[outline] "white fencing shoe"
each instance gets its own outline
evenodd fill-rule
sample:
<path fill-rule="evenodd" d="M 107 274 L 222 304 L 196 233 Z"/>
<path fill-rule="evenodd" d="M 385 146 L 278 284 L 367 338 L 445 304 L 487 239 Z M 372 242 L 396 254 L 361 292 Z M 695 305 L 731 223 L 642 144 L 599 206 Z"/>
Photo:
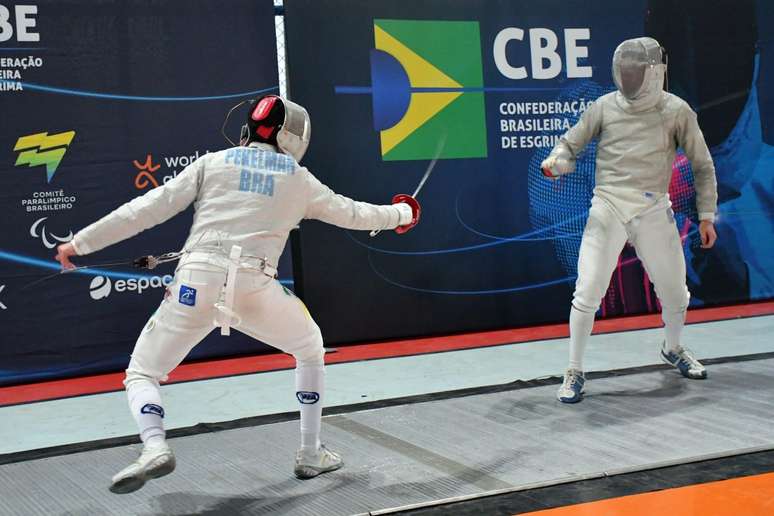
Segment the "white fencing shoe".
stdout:
<path fill-rule="evenodd" d="M 312 452 L 307 452 L 303 450 L 298 450 L 296 457 L 294 472 L 296 477 L 303 479 L 307 479 L 315 477 L 323 473 L 336 470 L 343 466 L 343 460 L 338 454 L 329 450 L 323 445 L 316 451 Z"/>
<path fill-rule="evenodd" d="M 680 347 L 675 351 L 671 351 L 665 350 L 665 343 L 660 354 L 663 361 L 679 370 L 683 376 L 690 379 L 707 379 L 707 372 L 705 368 L 693 355 L 690 351 Z"/>
<path fill-rule="evenodd" d="M 563 383 L 557 393 L 557 399 L 563 403 L 576 403 L 581 401 L 583 396 L 585 381 L 585 376 L 582 371 L 575 369 L 568 369 L 565 374 Z"/>
<path fill-rule="evenodd" d="M 138 459 L 113 477 L 110 491 L 117 494 L 126 494 L 140 489 L 148 480 L 164 476 L 174 471 L 176 464 L 174 454 L 165 442 L 155 446 L 145 446 L 142 453 Z"/>

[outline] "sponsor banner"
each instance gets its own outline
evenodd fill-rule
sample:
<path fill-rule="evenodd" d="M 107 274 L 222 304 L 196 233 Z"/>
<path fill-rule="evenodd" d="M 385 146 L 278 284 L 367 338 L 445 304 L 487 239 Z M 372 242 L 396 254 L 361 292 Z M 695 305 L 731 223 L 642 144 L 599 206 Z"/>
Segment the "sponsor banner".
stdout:
<path fill-rule="evenodd" d="M 747 234 L 774 236 L 771 220 L 772 189 L 764 174 L 772 158 L 761 138 L 771 123 L 757 97 L 770 95 L 771 55 L 765 35 L 772 24 L 768 2 L 719 2 L 717 12 L 694 0 L 675 5 L 645 0 L 631 2 L 550 0 L 528 3 L 497 0 L 430 0 L 423 2 L 285 0 L 288 66 L 292 94 L 326 130 L 316 131 L 304 164 L 335 191 L 363 200 L 385 204 L 397 193 L 411 193 L 427 168 L 437 159 L 433 173 L 418 198 L 423 208 L 420 226 L 402 236 L 385 231 L 375 238 L 318 224 L 302 226 L 303 296 L 330 343 L 519 326 L 567 319 L 577 268 L 578 250 L 594 185 L 595 142 L 579 156 L 576 172 L 556 183 L 543 179 L 538 166 L 561 136 L 598 97 L 614 89 L 610 64 L 615 47 L 625 38 L 654 35 L 669 50 L 669 87 L 695 107 L 716 161 L 720 188 L 720 243 L 713 253 L 699 249 L 692 170 L 682 153 L 675 159 L 670 192 L 689 267 L 688 281 L 694 305 L 755 299 L 774 295 L 774 251 L 746 243 Z M 600 316 L 660 310 L 658 299 L 632 248 L 626 247 L 601 307 Z M 718 66 L 721 61 L 733 69 L 719 81 Z"/>
<path fill-rule="evenodd" d="M 173 281 L 174 263 L 149 271 L 118 267 L 64 275 L 26 289 L 22 287 L 58 269 L 53 259 L 57 245 L 71 240 L 75 232 L 133 198 L 162 186 L 203 155 L 227 147 L 219 131 L 226 113 L 237 102 L 267 92 L 276 92 L 278 85 L 273 5 L 270 0 L 236 0 L 225 11 L 219 1 L 207 0 L 188 2 L 185 9 L 160 1 L 0 0 L 0 186 L 2 207 L 0 257 L 0 385 L 36 379 L 123 369 L 139 332 L 163 298 L 166 287 Z M 138 256 L 179 250 L 189 230 L 192 208 L 169 221 L 120 244 L 74 261 L 81 265 L 128 260 Z M 212 335 L 191 354 L 195 357 L 226 355 L 269 348 L 237 333 L 229 338 Z M 281 269 L 281 278 L 292 284 L 287 256 Z M 241 119 L 227 128 L 236 138 Z"/>
<path fill-rule="evenodd" d="M 96 301 L 107 298 L 114 291 L 116 295 L 124 293 L 132 293 L 140 295 L 149 289 L 155 289 L 164 288 L 170 285 L 173 281 L 173 275 L 165 275 L 163 276 L 150 276 L 134 278 L 112 280 L 108 277 L 102 276 L 94 276 L 90 284 L 90 294 L 92 299 Z"/>

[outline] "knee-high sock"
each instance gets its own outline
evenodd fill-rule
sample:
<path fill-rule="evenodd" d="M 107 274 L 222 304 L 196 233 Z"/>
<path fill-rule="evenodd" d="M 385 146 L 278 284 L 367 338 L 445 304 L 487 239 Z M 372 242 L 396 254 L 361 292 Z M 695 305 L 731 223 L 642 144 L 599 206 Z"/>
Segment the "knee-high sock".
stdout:
<path fill-rule="evenodd" d="M 130 411 L 138 426 L 141 440 L 145 443 L 153 442 L 164 439 L 165 433 L 163 425 L 164 409 L 162 408 L 160 391 L 158 383 L 149 377 L 129 378 L 125 381 Z"/>
<path fill-rule="evenodd" d="M 300 416 L 301 448 L 308 450 L 317 450 L 320 445 L 321 416 L 322 412 L 324 391 L 324 364 L 322 352 L 319 356 L 309 359 L 302 360 L 297 358 L 296 373 L 296 395 L 300 405 Z"/>
<path fill-rule="evenodd" d="M 665 347 L 667 351 L 677 351 L 680 347 L 680 341 L 681 333 L 684 327 L 686 312 L 684 309 L 672 309 L 662 306 L 662 317 L 665 327 L 666 345 Z"/>
<path fill-rule="evenodd" d="M 569 362 L 569 368 L 583 371 L 583 358 L 584 352 L 592 331 L 595 314 L 579 311 L 573 306 L 570 313 L 570 339 Z"/>

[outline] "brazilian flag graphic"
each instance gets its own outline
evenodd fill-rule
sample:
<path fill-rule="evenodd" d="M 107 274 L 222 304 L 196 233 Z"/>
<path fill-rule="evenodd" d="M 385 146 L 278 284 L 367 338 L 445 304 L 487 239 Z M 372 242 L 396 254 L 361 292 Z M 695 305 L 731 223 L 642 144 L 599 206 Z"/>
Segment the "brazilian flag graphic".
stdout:
<path fill-rule="evenodd" d="M 386 161 L 431 159 L 477 158 L 487 157 L 487 146 L 479 22 L 457 21 L 428 21 L 375 19 L 374 24 L 375 47 L 370 56 L 374 125 L 380 135 L 382 159 Z"/>

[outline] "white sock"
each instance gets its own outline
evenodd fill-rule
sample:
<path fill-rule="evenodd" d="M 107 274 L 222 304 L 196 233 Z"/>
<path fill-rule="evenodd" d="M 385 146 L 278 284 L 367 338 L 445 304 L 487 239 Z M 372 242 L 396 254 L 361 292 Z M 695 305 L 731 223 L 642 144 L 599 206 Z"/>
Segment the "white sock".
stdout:
<path fill-rule="evenodd" d="M 667 308 L 662 306 L 662 317 L 665 327 L 665 334 L 666 338 L 665 349 L 667 351 L 677 352 L 680 348 L 680 337 L 684 326 L 686 314 L 686 310 L 676 310 Z"/>
<path fill-rule="evenodd" d="M 151 438 L 155 444 L 159 441 L 154 437 L 159 437 L 163 440 L 165 436 L 163 424 L 164 411 L 162 407 L 159 387 L 153 380 L 144 379 L 133 379 L 127 382 L 127 394 L 131 413 L 138 426 L 141 440 L 149 445 Z"/>
<path fill-rule="evenodd" d="M 303 451 L 316 451 L 320 446 L 320 435 L 324 388 L 324 363 L 321 355 L 319 359 L 307 360 L 297 360 L 296 373 L 296 395 L 300 405 L 300 417 L 301 447 Z"/>
<path fill-rule="evenodd" d="M 570 339 L 569 362 L 569 368 L 583 371 L 583 358 L 584 352 L 592 331 L 595 314 L 591 313 L 582 312 L 578 310 L 573 306 L 570 313 Z"/>
<path fill-rule="evenodd" d="M 154 434 L 149 436 L 144 442 L 145 446 L 150 447 L 157 447 L 165 444 L 165 436 L 163 435 Z"/>

